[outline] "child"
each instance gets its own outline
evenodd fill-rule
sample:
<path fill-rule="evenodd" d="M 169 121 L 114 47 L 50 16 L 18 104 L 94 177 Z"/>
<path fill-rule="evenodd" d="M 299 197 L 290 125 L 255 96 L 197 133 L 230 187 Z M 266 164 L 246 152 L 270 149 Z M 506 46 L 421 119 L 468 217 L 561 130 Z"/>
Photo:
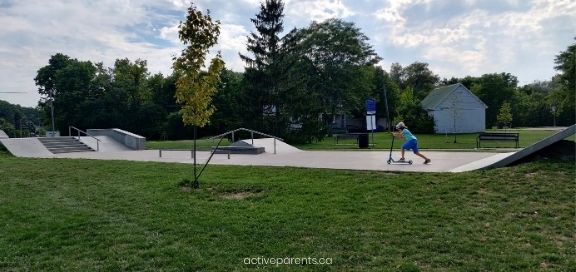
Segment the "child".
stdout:
<path fill-rule="evenodd" d="M 417 139 L 407 128 L 403 122 L 401 122 L 396 125 L 396 130 L 399 131 L 393 134 L 398 138 L 404 138 L 406 142 L 402 145 L 401 156 L 400 161 L 404 161 L 405 150 L 413 150 L 414 154 L 421 157 L 425 160 L 423 164 L 430 164 L 431 160 L 419 152 Z"/>

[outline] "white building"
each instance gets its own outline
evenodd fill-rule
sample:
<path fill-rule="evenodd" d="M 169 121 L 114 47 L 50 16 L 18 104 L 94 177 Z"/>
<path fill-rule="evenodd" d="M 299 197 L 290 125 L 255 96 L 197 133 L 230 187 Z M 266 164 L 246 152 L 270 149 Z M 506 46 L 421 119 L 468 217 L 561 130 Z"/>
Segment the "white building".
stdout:
<path fill-rule="evenodd" d="M 440 134 L 447 133 L 473 133 L 485 131 L 485 111 L 488 106 L 483 102 L 462 84 L 456 84 L 445 86 L 434 89 L 421 103 L 422 108 L 428 112 L 428 114 L 434 118 L 435 126 L 435 132 Z"/>

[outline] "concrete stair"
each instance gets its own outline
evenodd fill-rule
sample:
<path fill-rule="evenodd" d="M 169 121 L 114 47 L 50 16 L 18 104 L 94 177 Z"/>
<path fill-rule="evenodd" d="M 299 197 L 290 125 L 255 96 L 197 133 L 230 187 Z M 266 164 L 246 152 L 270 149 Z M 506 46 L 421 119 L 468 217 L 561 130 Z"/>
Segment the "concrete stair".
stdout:
<path fill-rule="evenodd" d="M 54 154 L 64 153 L 81 152 L 87 152 L 94 151 L 93 149 L 81 142 L 77 139 L 72 137 L 48 137 L 44 138 L 37 138 L 48 150 Z"/>

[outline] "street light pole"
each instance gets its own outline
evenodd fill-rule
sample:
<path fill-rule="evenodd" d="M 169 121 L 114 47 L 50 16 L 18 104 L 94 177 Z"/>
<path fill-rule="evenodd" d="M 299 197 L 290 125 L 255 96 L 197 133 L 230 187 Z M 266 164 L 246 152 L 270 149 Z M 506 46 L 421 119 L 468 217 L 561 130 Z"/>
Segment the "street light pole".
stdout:
<path fill-rule="evenodd" d="M 51 119 L 52 131 L 51 136 L 54 137 L 55 137 L 55 130 L 54 113 L 54 108 L 53 101 L 54 103 L 53 99 L 51 102 L 50 100 L 51 112 Z"/>
<path fill-rule="evenodd" d="M 557 111 L 556 105 L 552 105 L 551 108 L 551 109 L 553 116 L 553 127 L 556 127 L 556 109 Z"/>

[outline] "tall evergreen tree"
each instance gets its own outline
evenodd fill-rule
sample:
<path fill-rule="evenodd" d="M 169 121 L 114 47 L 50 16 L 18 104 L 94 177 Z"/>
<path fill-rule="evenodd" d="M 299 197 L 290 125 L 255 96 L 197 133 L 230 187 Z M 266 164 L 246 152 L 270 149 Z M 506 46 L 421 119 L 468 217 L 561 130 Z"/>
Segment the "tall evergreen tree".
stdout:
<path fill-rule="evenodd" d="M 280 35 L 283 30 L 284 4 L 282 0 L 266 0 L 260 6 L 260 12 L 251 20 L 257 30 L 248 36 L 247 49 L 252 56 L 240 54 L 241 59 L 245 61 L 246 65 L 245 79 L 248 101 L 243 101 L 246 108 L 249 120 L 260 120 L 253 124 L 249 124 L 263 130 L 272 131 L 278 134 L 278 118 L 280 105 L 279 104 L 277 79 L 279 75 L 278 56 L 281 45 L 280 40 Z"/>

